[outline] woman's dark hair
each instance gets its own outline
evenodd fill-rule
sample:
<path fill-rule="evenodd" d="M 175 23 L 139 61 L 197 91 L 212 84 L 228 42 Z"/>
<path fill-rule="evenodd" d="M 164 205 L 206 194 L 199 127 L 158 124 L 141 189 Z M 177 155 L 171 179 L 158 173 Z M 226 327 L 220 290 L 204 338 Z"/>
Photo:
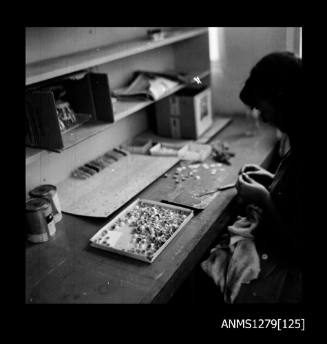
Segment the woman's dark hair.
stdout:
<path fill-rule="evenodd" d="M 264 57 L 252 68 L 243 88 L 240 93 L 240 98 L 242 102 L 251 108 L 256 107 L 258 102 L 262 100 L 269 102 L 280 115 L 282 116 L 287 128 L 287 133 L 294 131 L 293 125 L 297 115 L 298 120 L 302 108 L 302 60 L 290 52 L 275 52 L 269 54 Z"/>

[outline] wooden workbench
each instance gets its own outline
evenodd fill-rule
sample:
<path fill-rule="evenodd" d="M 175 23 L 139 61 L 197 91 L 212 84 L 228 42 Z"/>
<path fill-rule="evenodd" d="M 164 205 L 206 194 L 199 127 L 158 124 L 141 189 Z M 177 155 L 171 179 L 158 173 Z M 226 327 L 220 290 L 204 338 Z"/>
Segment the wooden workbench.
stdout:
<path fill-rule="evenodd" d="M 186 278 L 192 270 L 201 260 L 228 221 L 228 206 L 236 195 L 235 188 L 225 191 L 218 196 L 202 211 L 195 213 L 194 217 L 151 265 L 112 253 L 96 249 L 89 246 L 89 239 L 106 223 L 116 214 L 106 219 L 97 219 L 73 216 L 64 213 L 61 222 L 56 224 L 57 231 L 54 238 L 43 244 L 26 244 L 26 303 L 166 303 Z M 231 160 L 232 164 L 224 169 L 226 183 L 234 181 L 241 166 L 245 163 L 252 163 L 265 164 L 271 155 L 276 142 L 276 130 L 267 125 L 262 124 L 259 133 L 255 136 L 244 135 L 250 123 L 244 119 L 236 117 L 233 122 L 214 138 L 228 143 L 231 151 L 235 152 L 236 156 Z M 138 197 L 160 201 L 165 193 L 166 178 L 160 178 L 137 196 Z"/>

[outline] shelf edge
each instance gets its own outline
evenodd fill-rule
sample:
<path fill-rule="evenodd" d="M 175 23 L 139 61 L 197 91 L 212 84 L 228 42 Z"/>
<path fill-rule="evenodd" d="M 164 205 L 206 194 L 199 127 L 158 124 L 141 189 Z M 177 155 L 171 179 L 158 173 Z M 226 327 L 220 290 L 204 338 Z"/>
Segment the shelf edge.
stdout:
<path fill-rule="evenodd" d="M 99 48 L 99 55 L 94 57 L 90 56 L 95 54 L 94 49 L 87 51 L 60 57 L 30 64 L 26 66 L 25 85 L 27 86 L 32 84 L 78 71 L 114 61 L 123 58 L 158 48 L 184 40 L 204 34 L 207 32 L 207 28 L 194 28 L 184 32 L 177 31 L 171 36 L 158 41 L 147 41 L 138 45 L 139 42 L 131 43 L 129 47 L 127 42 L 122 42 L 121 46 L 127 45 L 127 48 L 123 49 L 119 52 L 119 46 L 112 49 L 110 46 Z M 74 59 L 74 55 L 86 54 L 81 61 L 74 63 L 67 63 L 67 59 Z M 63 65 L 59 67 L 52 67 L 53 71 L 49 65 L 58 63 L 61 61 Z M 100 54 L 104 54 L 106 50 L 117 49 L 118 48 L 118 52 L 109 52 L 103 56 Z M 45 71 L 35 72 L 31 72 L 31 68 L 35 70 L 40 69 Z M 28 68 L 30 68 L 30 75 L 28 75 Z"/>

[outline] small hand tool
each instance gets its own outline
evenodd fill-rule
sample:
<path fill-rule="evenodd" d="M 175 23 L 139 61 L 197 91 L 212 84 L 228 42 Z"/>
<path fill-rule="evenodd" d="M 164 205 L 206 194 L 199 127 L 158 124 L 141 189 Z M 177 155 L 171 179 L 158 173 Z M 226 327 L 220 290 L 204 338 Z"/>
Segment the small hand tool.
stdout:
<path fill-rule="evenodd" d="M 214 193 L 232 188 L 236 186 L 236 183 L 232 183 L 230 184 L 226 184 L 228 185 L 221 186 L 212 191 L 207 192 L 200 194 L 195 195 L 198 197 L 202 197 L 202 196 Z"/>

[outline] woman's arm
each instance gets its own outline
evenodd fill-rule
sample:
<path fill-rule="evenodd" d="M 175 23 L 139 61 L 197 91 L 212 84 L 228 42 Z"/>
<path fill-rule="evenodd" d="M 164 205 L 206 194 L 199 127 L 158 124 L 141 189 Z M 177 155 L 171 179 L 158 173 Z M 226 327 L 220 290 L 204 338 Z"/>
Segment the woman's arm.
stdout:
<path fill-rule="evenodd" d="M 276 207 L 274 202 L 268 189 L 264 186 L 256 181 L 247 174 L 241 174 L 238 179 L 236 187 L 239 195 L 245 203 L 250 204 L 254 204 L 258 206 L 263 210 L 264 216 L 274 229 L 274 234 L 284 240 L 288 241 L 292 239 L 290 232 L 287 228 L 288 227 L 280 213 Z"/>

